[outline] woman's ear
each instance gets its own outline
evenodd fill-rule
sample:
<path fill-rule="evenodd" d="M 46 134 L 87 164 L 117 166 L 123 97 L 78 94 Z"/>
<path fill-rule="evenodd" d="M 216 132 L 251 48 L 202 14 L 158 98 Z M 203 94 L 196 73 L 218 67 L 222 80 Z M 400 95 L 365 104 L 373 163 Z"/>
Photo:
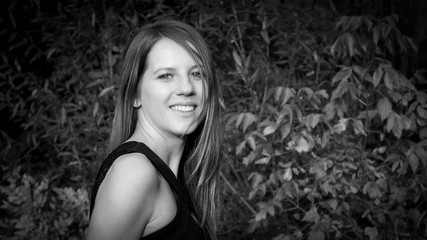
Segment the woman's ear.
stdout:
<path fill-rule="evenodd" d="M 141 107 L 141 103 L 139 99 L 137 98 L 134 99 L 133 107 L 136 108 L 140 108 Z"/>

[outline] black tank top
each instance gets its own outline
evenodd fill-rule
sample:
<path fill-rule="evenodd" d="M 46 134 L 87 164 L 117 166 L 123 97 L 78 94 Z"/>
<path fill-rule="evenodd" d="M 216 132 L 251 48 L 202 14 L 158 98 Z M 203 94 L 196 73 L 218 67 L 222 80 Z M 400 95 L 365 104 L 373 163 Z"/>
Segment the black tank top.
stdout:
<path fill-rule="evenodd" d="M 90 208 L 90 217 L 94 207 L 95 200 L 99 187 L 113 163 L 116 159 L 122 155 L 132 153 L 140 153 L 145 155 L 151 162 L 160 174 L 164 177 L 175 194 L 177 209 L 176 214 L 172 221 L 162 228 L 140 239 L 147 240 L 180 240 L 206 240 L 210 239 L 200 226 L 191 215 L 192 204 L 188 194 L 184 187 L 177 179 L 168 166 L 151 149 L 141 142 L 126 142 L 119 146 L 112 152 L 107 157 L 103 162 L 99 170 L 92 189 Z"/>

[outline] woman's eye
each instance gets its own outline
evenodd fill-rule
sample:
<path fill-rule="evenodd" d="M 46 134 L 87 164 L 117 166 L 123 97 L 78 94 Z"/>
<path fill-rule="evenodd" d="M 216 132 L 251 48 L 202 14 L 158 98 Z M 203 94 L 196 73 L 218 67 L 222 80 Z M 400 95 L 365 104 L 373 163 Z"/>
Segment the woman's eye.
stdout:
<path fill-rule="evenodd" d="M 170 73 L 164 73 L 166 74 L 162 74 L 158 76 L 158 79 L 169 79 L 173 78 L 173 75 Z"/>
<path fill-rule="evenodd" d="M 192 71 L 191 76 L 196 79 L 201 79 L 202 77 L 200 72 L 193 72 Z"/>

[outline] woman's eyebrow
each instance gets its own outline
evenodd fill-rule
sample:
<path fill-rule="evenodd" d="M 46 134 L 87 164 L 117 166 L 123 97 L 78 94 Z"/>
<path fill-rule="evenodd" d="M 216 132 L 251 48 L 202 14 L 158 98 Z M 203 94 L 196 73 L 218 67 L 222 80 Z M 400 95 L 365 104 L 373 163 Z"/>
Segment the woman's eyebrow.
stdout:
<path fill-rule="evenodd" d="M 190 70 L 198 69 L 200 67 L 197 65 L 195 65 L 191 67 Z"/>
<path fill-rule="evenodd" d="M 164 71 L 174 71 L 177 69 L 173 67 L 162 67 L 157 69 L 153 72 L 153 75 L 157 73 L 157 72 Z"/>
<path fill-rule="evenodd" d="M 161 67 L 157 69 L 155 69 L 154 73 L 153 71 L 153 75 L 154 75 L 159 72 L 162 71 L 168 71 L 172 72 L 176 71 L 177 68 L 175 67 Z M 189 71 L 193 71 L 194 69 L 198 69 L 199 67 L 198 65 L 194 65 L 190 67 L 189 70 Z"/>

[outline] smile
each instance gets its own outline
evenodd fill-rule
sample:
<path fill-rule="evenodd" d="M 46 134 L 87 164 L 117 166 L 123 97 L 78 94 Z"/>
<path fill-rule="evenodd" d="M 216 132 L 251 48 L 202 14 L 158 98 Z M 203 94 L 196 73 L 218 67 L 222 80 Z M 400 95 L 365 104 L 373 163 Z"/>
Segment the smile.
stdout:
<path fill-rule="evenodd" d="M 178 105 L 173 105 L 175 106 L 171 106 L 170 108 L 175 111 L 186 112 L 190 112 L 194 111 L 195 107 L 196 106 L 190 106 L 186 105 L 188 106 Z"/>

